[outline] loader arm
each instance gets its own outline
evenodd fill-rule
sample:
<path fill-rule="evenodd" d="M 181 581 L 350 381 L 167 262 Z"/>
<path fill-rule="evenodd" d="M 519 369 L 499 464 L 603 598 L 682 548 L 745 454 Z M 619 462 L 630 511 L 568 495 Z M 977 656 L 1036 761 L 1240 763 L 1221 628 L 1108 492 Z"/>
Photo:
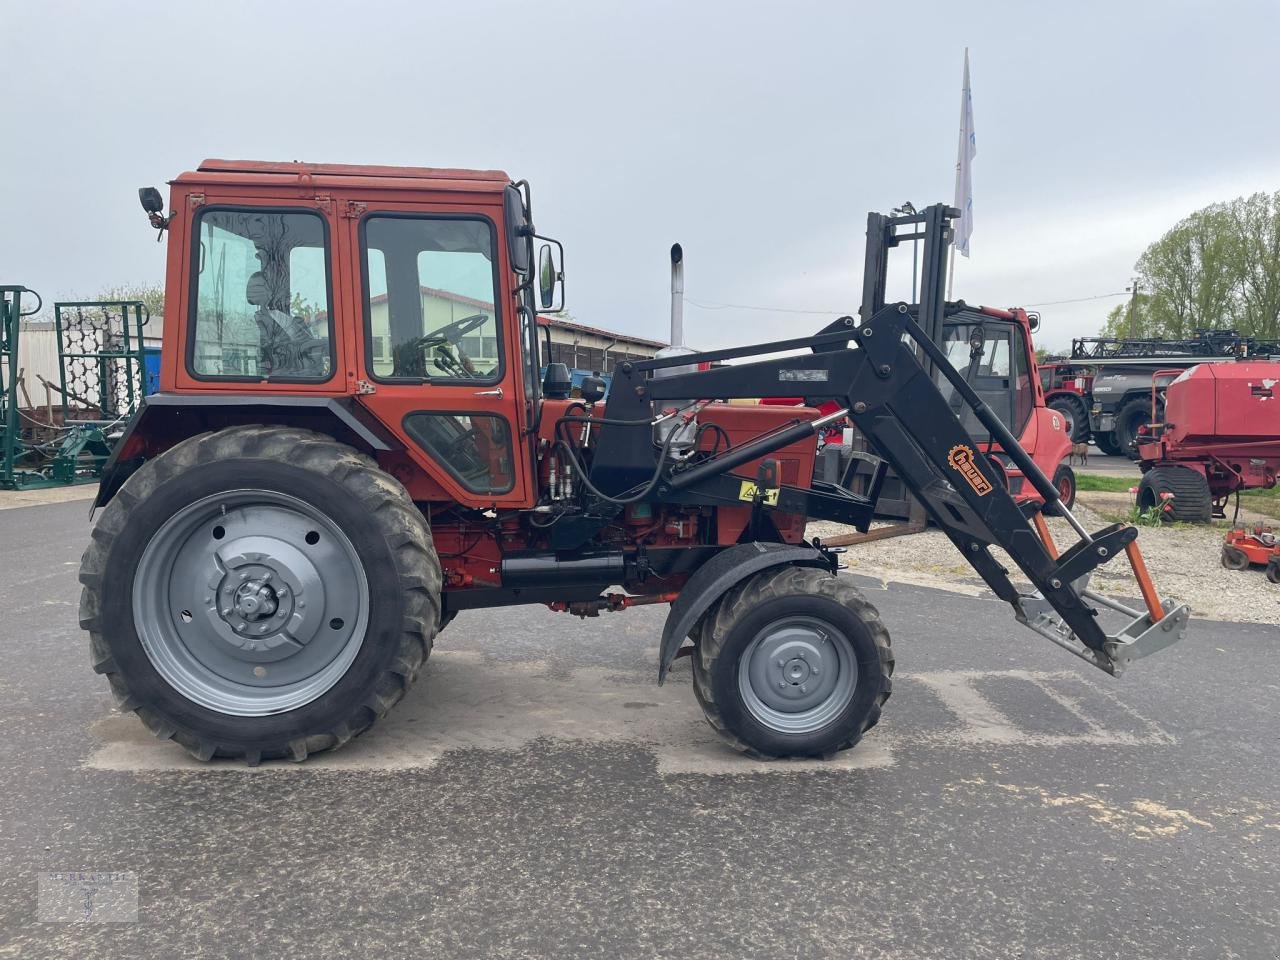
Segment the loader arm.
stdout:
<path fill-rule="evenodd" d="M 844 317 L 814 336 L 733 349 L 618 364 L 608 406 L 610 425 L 602 426 L 590 474 L 595 485 L 615 495 L 644 483 L 657 467 L 650 427 L 643 420 L 685 398 L 757 398 L 795 395 L 798 390 L 812 398 L 835 399 L 923 505 L 933 520 L 999 598 L 1012 605 L 1019 621 L 1109 673 L 1118 674 L 1129 661 L 1157 651 L 1182 637 L 1190 613 L 1187 607 L 1158 600 L 1136 549 L 1137 529 L 1117 523 L 1090 534 L 1062 504 L 1054 487 L 996 416 L 976 395 L 911 315 L 911 308 L 902 303 L 885 305 L 859 325 Z M 681 503 L 731 502 L 741 481 L 728 472 L 815 431 L 820 421 L 800 421 L 697 463 L 681 462 L 665 468 L 656 490 L 658 499 Z M 1043 512 L 1068 518 L 1080 541 L 1059 554 L 1042 521 L 1019 508 L 925 367 L 931 362 L 1044 498 Z M 803 496 L 809 517 L 850 522 L 865 530 L 874 509 L 874 495 L 864 498 L 839 487 L 819 485 L 813 492 L 784 487 L 779 490 L 779 506 Z M 1147 610 L 1137 611 L 1087 590 L 1088 573 L 1123 553 L 1132 561 Z M 807 347 L 813 352 L 660 377 L 648 376 L 661 368 L 748 357 Z M 994 545 L 1003 548 L 1036 589 L 1023 595 L 988 549 Z M 1099 620 L 1099 607 L 1125 614 L 1128 624 L 1109 635 Z"/>

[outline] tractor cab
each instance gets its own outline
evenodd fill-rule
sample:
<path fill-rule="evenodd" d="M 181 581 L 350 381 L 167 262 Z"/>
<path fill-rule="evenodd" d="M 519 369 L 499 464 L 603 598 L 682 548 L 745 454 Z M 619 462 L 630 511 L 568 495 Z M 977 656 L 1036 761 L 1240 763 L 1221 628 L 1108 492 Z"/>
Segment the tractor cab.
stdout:
<path fill-rule="evenodd" d="M 947 359 L 974 392 L 1014 436 L 1046 475 L 1051 477 L 1064 503 L 1074 503 L 1076 477 L 1067 463 L 1072 447 L 1069 429 L 1060 413 L 1047 407 L 1037 366 L 1032 338 L 1039 325 L 1039 316 L 1020 308 L 969 307 L 962 304 L 945 317 L 939 341 Z M 1039 495 L 1003 449 L 939 371 L 935 370 L 934 380 L 967 430 L 978 440 L 1016 499 L 1040 500 Z"/>
<path fill-rule="evenodd" d="M 1020 309 L 1008 311 L 985 307 L 975 309 L 967 307 L 947 317 L 944 323 L 941 345 L 948 360 L 984 402 L 991 408 L 1010 431 L 1019 437 L 1023 434 L 1036 406 L 1043 402 L 1035 372 L 1034 353 L 1030 344 L 1031 325 L 1027 314 Z M 981 440 L 989 440 L 989 434 L 941 374 L 935 372 L 935 380 L 972 435 Z"/>
<path fill-rule="evenodd" d="M 534 462 L 542 401 L 536 311 L 563 308 L 562 249 L 534 233 L 529 188 L 493 171 L 208 160 L 172 181 L 168 215 L 160 191 L 146 187 L 139 196 L 153 226 L 169 234 L 167 287 L 169 304 L 160 375 L 161 396 L 152 400 L 148 431 L 177 430 L 178 406 L 202 408 L 209 428 L 262 419 L 262 407 L 302 399 L 314 426 L 356 435 L 367 446 L 398 450 L 399 476 L 417 499 L 451 501 L 470 507 L 531 507 L 537 498 Z"/>

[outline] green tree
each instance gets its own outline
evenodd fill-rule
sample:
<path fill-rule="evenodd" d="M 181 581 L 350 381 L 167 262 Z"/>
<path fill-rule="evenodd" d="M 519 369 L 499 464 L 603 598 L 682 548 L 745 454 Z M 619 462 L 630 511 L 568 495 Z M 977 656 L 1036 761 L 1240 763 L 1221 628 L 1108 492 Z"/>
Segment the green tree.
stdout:
<path fill-rule="evenodd" d="M 158 283 L 148 283 L 146 284 L 127 284 L 111 287 L 99 292 L 94 299 L 104 301 L 141 301 L 153 317 L 163 317 L 165 297 L 163 285 Z"/>
<path fill-rule="evenodd" d="M 1132 301 L 1117 305 L 1108 315 L 1103 335 L 1188 337 L 1198 329 L 1232 327 L 1242 333 L 1264 339 L 1280 338 L 1280 192 L 1257 194 L 1206 207 L 1186 217 L 1145 250 L 1135 266 L 1140 292 Z"/>

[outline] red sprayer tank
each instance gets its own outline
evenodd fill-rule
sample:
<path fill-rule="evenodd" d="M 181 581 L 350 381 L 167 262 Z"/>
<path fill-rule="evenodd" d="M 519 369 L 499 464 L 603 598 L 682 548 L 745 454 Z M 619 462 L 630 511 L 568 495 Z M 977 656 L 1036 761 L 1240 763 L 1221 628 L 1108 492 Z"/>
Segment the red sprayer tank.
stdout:
<path fill-rule="evenodd" d="M 1280 362 L 1201 363 L 1184 371 L 1157 371 L 1153 376 L 1153 394 L 1162 377 L 1177 374 L 1164 395 L 1164 423 L 1143 427 L 1139 443 L 1139 457 L 1144 476 L 1138 487 L 1137 504 L 1145 509 L 1169 500 L 1166 510 L 1176 520 L 1207 522 L 1212 515 L 1224 516 L 1226 497 L 1243 489 L 1275 487 L 1280 469 Z"/>
<path fill-rule="evenodd" d="M 1170 444 L 1240 442 L 1273 440 L 1280 444 L 1280 363 L 1264 362 L 1201 364 L 1185 371 L 1173 381 L 1166 395 L 1164 439 Z"/>

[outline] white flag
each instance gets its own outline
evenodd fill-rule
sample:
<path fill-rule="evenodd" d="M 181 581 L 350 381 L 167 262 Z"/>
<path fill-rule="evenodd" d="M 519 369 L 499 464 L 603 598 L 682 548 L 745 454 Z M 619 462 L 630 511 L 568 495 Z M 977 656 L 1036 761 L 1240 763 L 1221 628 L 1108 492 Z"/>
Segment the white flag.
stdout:
<path fill-rule="evenodd" d="M 959 254 L 969 257 L 969 240 L 973 230 L 972 161 L 976 154 L 976 147 L 970 81 L 968 51 L 966 47 L 965 53 L 958 152 L 956 170 L 955 197 L 954 206 L 962 212 L 955 224 L 954 246 Z"/>

